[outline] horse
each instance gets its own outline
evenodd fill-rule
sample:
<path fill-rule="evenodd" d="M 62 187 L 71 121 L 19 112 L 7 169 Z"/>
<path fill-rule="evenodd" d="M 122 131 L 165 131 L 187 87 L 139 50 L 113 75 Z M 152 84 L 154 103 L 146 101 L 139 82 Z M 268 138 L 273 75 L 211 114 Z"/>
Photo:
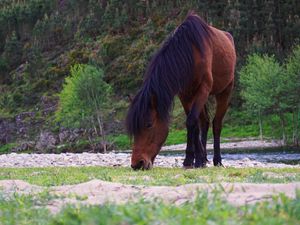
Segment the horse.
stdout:
<path fill-rule="evenodd" d="M 223 119 L 229 105 L 234 83 L 234 75 L 236 60 L 236 56 L 233 38 L 229 33 L 210 26 L 198 15 L 191 11 L 185 19 L 163 43 L 161 47 L 153 56 L 146 70 L 142 86 L 130 104 L 125 122 L 127 131 L 133 142 L 131 161 L 131 166 L 134 170 L 152 168 L 155 159 L 167 137 L 169 130 L 170 113 L 174 97 L 178 95 L 186 115 L 187 143 L 183 168 L 199 168 L 206 167 L 207 159 L 206 146 L 208 129 L 210 124 L 207 106 L 208 97 L 211 95 L 215 96 L 216 102 L 215 116 L 212 122 L 214 142 L 214 151 L 213 162 L 214 166 L 223 166 L 220 148 L 220 137 Z"/>

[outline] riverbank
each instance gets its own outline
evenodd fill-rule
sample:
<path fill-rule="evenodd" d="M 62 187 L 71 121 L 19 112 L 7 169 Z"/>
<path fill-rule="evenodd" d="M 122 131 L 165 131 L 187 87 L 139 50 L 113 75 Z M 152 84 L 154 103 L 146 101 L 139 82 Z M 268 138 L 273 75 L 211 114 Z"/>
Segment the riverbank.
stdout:
<path fill-rule="evenodd" d="M 127 153 L 109 153 L 105 154 L 97 153 L 82 153 L 78 154 L 72 153 L 50 154 L 20 154 L 12 153 L 10 154 L 0 155 L 0 167 L 13 168 L 47 167 L 53 167 L 96 166 L 121 167 L 130 167 L 130 163 L 131 155 Z M 284 161 L 300 159 L 300 154 L 264 154 L 259 156 L 254 154 L 241 154 L 237 155 L 231 154 L 223 154 L 223 164 L 227 167 L 243 168 L 250 167 L 273 168 L 287 168 L 300 167 L 300 164 L 292 165 L 279 162 L 272 162 L 272 160 L 280 160 Z M 181 167 L 184 159 L 184 155 L 158 155 L 154 164 L 155 167 Z M 212 156 L 208 154 L 208 159 L 212 161 Z M 212 163 L 208 163 L 207 167 L 213 167 Z"/>

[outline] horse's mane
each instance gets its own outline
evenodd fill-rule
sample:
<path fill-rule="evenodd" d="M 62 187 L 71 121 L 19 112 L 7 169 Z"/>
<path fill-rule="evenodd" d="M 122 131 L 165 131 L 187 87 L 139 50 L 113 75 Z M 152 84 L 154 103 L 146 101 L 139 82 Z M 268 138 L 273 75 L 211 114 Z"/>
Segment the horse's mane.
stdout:
<path fill-rule="evenodd" d="M 151 108 L 154 104 L 160 120 L 164 122 L 169 122 L 169 116 L 174 96 L 184 89 L 185 85 L 190 81 L 192 77 L 194 61 L 193 58 L 193 46 L 197 48 L 202 56 L 205 54 L 205 41 L 209 39 L 210 35 L 210 28 L 200 17 L 193 13 L 189 13 L 184 21 L 165 41 L 162 46 L 153 57 L 146 71 L 144 81 L 142 87 L 134 98 L 129 109 L 126 120 L 126 125 L 127 131 L 130 136 L 138 134 L 146 125 L 150 120 L 150 116 Z"/>

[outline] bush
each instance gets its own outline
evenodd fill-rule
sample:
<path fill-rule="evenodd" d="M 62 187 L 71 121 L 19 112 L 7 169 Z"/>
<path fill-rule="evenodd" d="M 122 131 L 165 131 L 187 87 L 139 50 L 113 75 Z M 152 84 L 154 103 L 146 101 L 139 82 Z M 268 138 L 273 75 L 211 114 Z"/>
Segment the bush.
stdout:
<path fill-rule="evenodd" d="M 257 115 L 259 120 L 261 138 L 262 136 L 262 116 L 271 114 L 279 116 L 280 120 L 283 142 L 287 141 L 286 131 L 287 123 L 287 113 L 294 112 L 294 144 L 297 137 L 297 124 L 296 113 L 300 103 L 299 100 L 299 71 L 300 47 L 294 51 L 294 55 L 290 57 L 286 67 L 281 66 L 275 59 L 274 56 L 260 56 L 256 54 L 249 56 L 247 60 L 247 64 L 241 69 L 240 76 L 240 82 L 242 87 L 241 96 L 245 99 L 247 111 Z"/>
<path fill-rule="evenodd" d="M 109 99 L 113 89 L 103 79 L 104 74 L 102 70 L 90 65 L 77 64 L 72 67 L 70 76 L 66 78 L 66 82 L 63 87 L 63 89 L 59 95 L 60 100 L 58 109 L 56 113 L 56 120 L 66 127 L 70 128 L 81 127 L 85 128 L 89 127 L 93 127 L 100 135 L 104 136 L 103 125 L 103 121 L 105 117 Z M 110 104 L 110 109 L 113 107 Z"/>

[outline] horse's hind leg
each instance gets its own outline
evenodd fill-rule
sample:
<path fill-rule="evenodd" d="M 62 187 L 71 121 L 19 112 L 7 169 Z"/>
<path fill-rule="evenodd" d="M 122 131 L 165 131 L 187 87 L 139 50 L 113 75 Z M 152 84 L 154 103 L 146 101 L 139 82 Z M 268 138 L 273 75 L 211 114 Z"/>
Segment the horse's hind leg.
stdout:
<path fill-rule="evenodd" d="M 201 141 L 203 149 L 204 149 L 206 160 L 208 163 L 207 154 L 206 146 L 207 144 L 207 135 L 209 127 L 209 119 L 207 110 L 207 106 L 205 105 L 203 110 L 202 111 L 200 115 L 200 119 L 201 135 Z"/>
<path fill-rule="evenodd" d="M 222 122 L 226 112 L 228 108 L 230 98 L 232 89 L 233 87 L 233 82 L 231 82 L 222 93 L 216 95 L 216 101 L 217 105 L 215 118 L 214 118 L 213 122 L 213 126 L 214 146 L 214 155 L 213 160 L 214 166 L 223 166 L 222 161 L 220 149 L 220 136 L 222 128 Z"/>
<path fill-rule="evenodd" d="M 189 168 L 194 166 L 197 167 L 204 167 L 206 163 L 206 152 L 204 152 L 204 149 L 202 144 L 199 139 L 200 130 L 199 123 L 199 113 L 198 108 L 199 110 L 198 104 L 193 104 L 193 105 L 189 102 L 185 102 L 183 97 L 179 95 L 179 97 L 184 108 L 187 116 L 186 124 L 187 130 L 187 137 L 186 156 L 183 165 L 185 168 Z M 194 162 L 195 159 L 195 164 Z"/>
<path fill-rule="evenodd" d="M 203 84 L 199 87 L 199 92 L 195 96 L 191 109 L 188 114 L 187 116 L 186 123 L 188 138 L 187 142 L 186 157 L 183 163 L 184 167 L 190 167 L 192 162 L 191 159 L 194 160 L 195 158 L 195 163 L 194 165 L 196 168 L 201 167 L 205 167 L 206 165 L 206 154 L 202 145 L 202 144 L 199 139 L 200 129 L 199 125 L 200 119 L 199 121 L 200 113 L 204 109 L 204 105 L 207 101 L 208 96 L 209 94 L 209 90 L 205 87 L 207 87 L 205 83 L 201 83 Z M 190 147 L 194 153 L 194 156 L 193 159 L 190 151 Z"/>

